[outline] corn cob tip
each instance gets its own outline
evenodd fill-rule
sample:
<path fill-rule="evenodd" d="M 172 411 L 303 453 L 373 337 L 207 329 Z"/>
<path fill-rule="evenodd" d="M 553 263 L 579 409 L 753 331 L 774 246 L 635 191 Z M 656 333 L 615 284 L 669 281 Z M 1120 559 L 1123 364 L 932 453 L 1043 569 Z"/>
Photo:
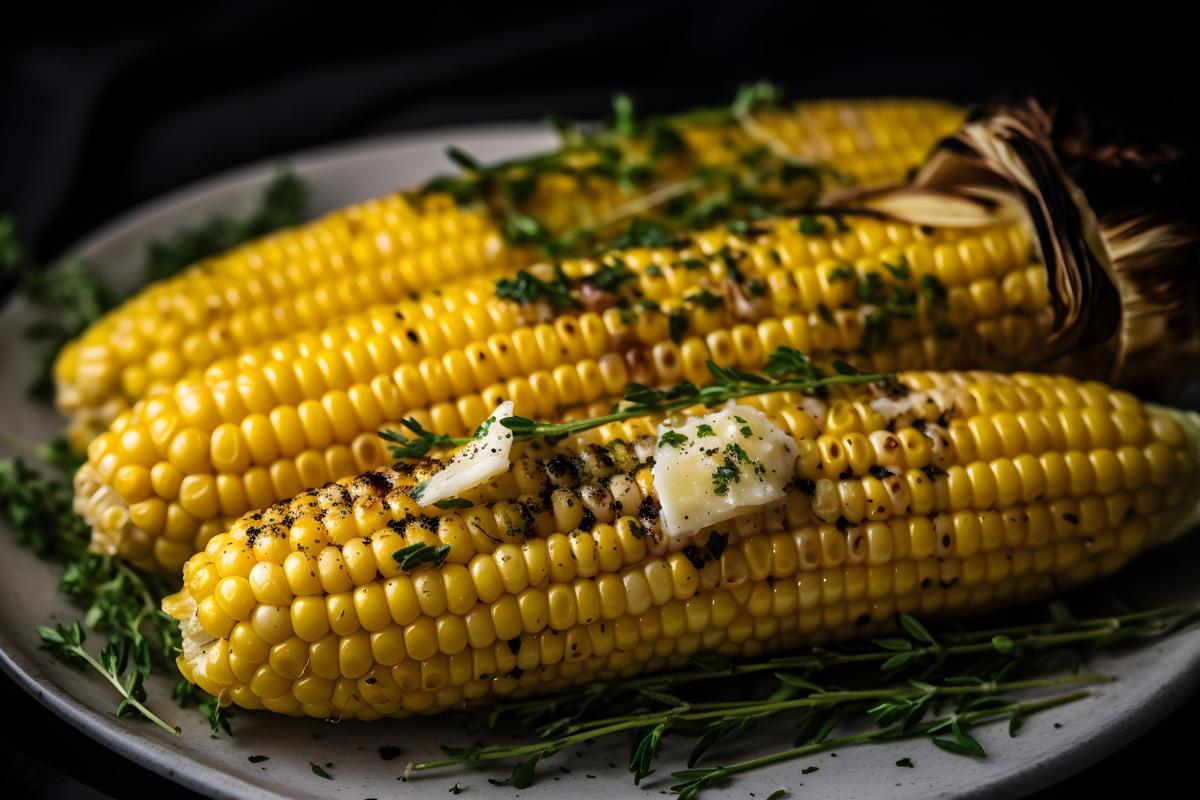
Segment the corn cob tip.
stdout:
<path fill-rule="evenodd" d="M 1192 463 L 1200 464 L 1200 412 L 1186 410 L 1155 404 L 1147 404 L 1147 409 L 1152 413 L 1174 421 L 1180 428 L 1192 457 Z M 1180 517 L 1163 535 L 1162 539 L 1164 543 L 1173 541 L 1193 531 L 1200 526 L 1200 480 L 1194 480 L 1192 486 L 1192 494 L 1180 504 Z"/>

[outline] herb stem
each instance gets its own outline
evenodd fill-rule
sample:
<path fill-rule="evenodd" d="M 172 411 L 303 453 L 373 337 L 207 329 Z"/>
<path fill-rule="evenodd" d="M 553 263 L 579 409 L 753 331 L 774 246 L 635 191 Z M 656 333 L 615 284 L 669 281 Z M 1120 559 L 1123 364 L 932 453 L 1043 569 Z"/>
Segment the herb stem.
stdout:
<path fill-rule="evenodd" d="M 657 712 L 588 721 L 571 726 L 568 735 L 527 745 L 486 747 L 474 751 L 468 756 L 452 756 L 444 759 L 414 764 L 411 769 L 418 771 L 436 769 L 468 761 L 488 761 L 515 758 L 543 751 L 555 751 L 589 740 L 599 738 L 623 731 L 678 721 L 694 722 L 713 719 L 742 717 L 759 718 L 794 709 L 827 706 L 852 701 L 919 698 L 931 692 L 915 686 L 886 687 L 888 688 L 815 693 L 806 697 L 782 701 L 751 701 L 747 702 L 685 705 Z M 1089 674 L 965 686 L 938 686 L 932 693 L 938 696 L 955 696 L 989 694 L 1110 681 L 1103 675 Z"/>
<path fill-rule="evenodd" d="M 700 405 L 710 407 L 729 401 L 762 394 L 794 391 L 808 393 L 839 385 L 855 385 L 889 381 L 895 377 L 890 373 L 863 373 L 845 364 L 839 374 L 825 375 L 810 366 L 805 355 L 783 346 L 771 358 L 792 359 L 802 371 L 774 379 L 707 362 L 716 383 L 701 387 L 686 382 L 666 392 L 631 383 L 626 399 L 630 404 L 605 415 L 556 423 L 551 423 L 515 416 L 500 420 L 502 425 L 512 431 L 515 442 L 542 439 L 552 442 L 613 423 L 659 414 L 664 416 Z M 380 437 L 395 444 L 390 450 L 395 458 L 417 458 L 425 455 L 430 449 L 462 446 L 472 441 L 475 437 L 453 437 L 424 430 L 415 420 L 407 419 L 400 423 L 418 436 L 411 438 L 390 429 L 380 430 Z M 767 368 L 771 372 L 772 364 L 769 358 Z"/>
<path fill-rule="evenodd" d="M 750 771 L 762 767 L 833 748 L 856 744 L 917 738 L 926 735 L 945 720 L 933 720 L 908 731 L 893 727 L 839 737 L 797 747 L 725 767 L 720 768 L 720 779 L 738 773 Z M 1089 692 L 1080 691 L 1027 702 L 1016 702 L 999 707 L 966 712 L 956 715 L 959 725 L 966 726 L 997 716 L 1008 715 L 1027 716 L 1037 712 L 1064 705 L 1089 697 Z"/>
<path fill-rule="evenodd" d="M 595 225 L 595 229 L 602 229 L 623 220 L 646 212 L 677 198 L 685 195 L 701 187 L 700 183 L 695 178 L 691 178 L 658 187 L 647 193 L 634 198 L 613 209 L 607 214 Z"/>
<path fill-rule="evenodd" d="M 668 711 L 590 721 L 573 727 L 569 730 L 583 730 L 605 727 L 612 724 L 636 721 L 640 725 L 648 725 L 663 721 L 667 715 L 682 721 L 699 721 L 718 718 L 741 716 L 761 717 L 798 708 L 817 707 L 855 701 L 918 698 L 926 694 L 926 690 L 912 686 L 902 686 L 877 689 L 815 692 L 802 698 L 779 701 L 739 701 L 691 704 L 676 714 L 677 708 Z M 1034 689 L 1108 682 L 1113 679 L 1099 674 L 1085 674 L 999 683 L 994 682 L 965 686 L 937 686 L 932 694 L 942 697 L 1004 693 Z"/>
<path fill-rule="evenodd" d="M 852 375 L 835 375 L 814 380 L 792 381 L 781 381 L 769 384 L 741 382 L 706 388 L 719 390 L 702 399 L 706 406 L 760 394 L 790 391 L 808 391 L 835 385 L 850 385 L 888 380 L 893 375 L 886 373 L 863 373 Z M 665 401 L 652 409 L 637 407 L 622 409 L 606 415 L 559 423 L 536 423 L 532 433 L 522 438 L 544 438 L 557 439 L 594 429 L 609 424 L 647 416 L 654 413 L 666 415 L 695 406 L 698 398 L 694 396 Z"/>
<path fill-rule="evenodd" d="M 132 695 L 121 683 L 116 676 L 106 669 L 82 646 L 70 645 L 66 648 L 72 653 L 81 658 L 104 677 L 125 699 L 130 705 L 139 711 L 144 717 L 172 735 L 180 735 L 180 728 L 168 724 Z"/>

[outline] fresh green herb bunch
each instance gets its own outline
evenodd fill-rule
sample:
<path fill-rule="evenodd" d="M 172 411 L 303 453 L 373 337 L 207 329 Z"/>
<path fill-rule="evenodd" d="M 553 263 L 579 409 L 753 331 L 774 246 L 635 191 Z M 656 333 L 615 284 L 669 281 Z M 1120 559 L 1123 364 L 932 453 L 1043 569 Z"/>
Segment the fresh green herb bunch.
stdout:
<path fill-rule="evenodd" d="M 447 155 L 463 172 L 433 180 L 423 188 L 422 193 L 445 192 L 461 205 L 486 209 L 499 225 L 510 245 L 538 247 L 549 258 L 634 247 L 663 247 L 672 245 L 680 231 L 726 222 L 736 224 L 772 216 L 790 205 L 814 200 L 828 180 L 845 178 L 826 167 L 800 161 L 755 119 L 754 112 L 783 103 L 779 88 L 761 83 L 743 87 L 728 107 L 673 116 L 638 116 L 628 95 L 615 96 L 611 122 L 596 130 L 554 121 L 563 143 L 555 152 L 488 165 L 458 148 L 449 148 Z M 550 175 L 567 176 L 583 187 L 598 179 L 612 182 L 625 200 L 603 216 L 582 209 L 565 228 L 553 229 L 535 215 L 536 191 L 541 180 Z M 732 126 L 742 135 L 730 163 L 701 165 L 679 129 L 683 126 Z"/>

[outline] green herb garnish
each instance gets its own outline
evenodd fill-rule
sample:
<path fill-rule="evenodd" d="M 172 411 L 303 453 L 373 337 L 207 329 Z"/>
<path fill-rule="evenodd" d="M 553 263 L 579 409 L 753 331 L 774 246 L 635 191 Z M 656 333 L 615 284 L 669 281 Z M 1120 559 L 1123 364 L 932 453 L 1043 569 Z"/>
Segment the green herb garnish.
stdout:
<path fill-rule="evenodd" d="M 715 382 L 701 388 L 687 381 L 669 389 L 659 389 L 635 383 L 627 385 L 624 403 L 610 414 L 560 423 L 549 423 L 518 416 L 503 419 L 500 423 L 513 432 L 515 441 L 545 440 L 552 443 L 573 435 L 611 423 L 652 415 L 665 415 L 696 405 L 711 407 L 731 400 L 762 393 L 789 391 L 817 393 L 832 385 L 856 385 L 890 380 L 894 377 L 888 373 L 866 373 L 827 375 L 813 366 L 807 356 L 789 347 L 782 347 L 768 357 L 765 375 L 747 373 L 732 367 L 722 367 L 711 361 L 705 362 Z M 422 457 L 432 449 L 458 446 L 469 443 L 472 439 L 426 431 L 415 419 L 401 419 L 400 424 L 415 435 L 409 436 L 390 429 L 380 430 L 380 437 L 394 444 L 390 452 L 397 459 Z M 419 485 L 411 494 L 414 498 L 418 496 Z"/>
<path fill-rule="evenodd" d="M 450 551 L 450 545 L 446 544 L 435 546 L 431 546 L 423 542 L 418 542 L 399 549 L 393 552 L 392 557 L 398 564 L 402 572 L 409 573 L 425 567 L 437 568 L 443 564 Z"/>
<path fill-rule="evenodd" d="M 514 278 L 499 278 L 495 283 L 495 293 L 498 298 L 510 300 L 523 304 L 533 304 L 543 300 L 549 301 L 555 309 L 564 309 L 577 304 L 572 294 L 572 285 L 559 264 L 554 267 L 555 278 L 551 280 L 542 280 L 526 270 L 519 271 Z"/>
<path fill-rule="evenodd" d="M 686 435 L 673 431 L 665 431 L 658 442 L 658 447 L 670 446 L 677 449 L 689 440 Z"/>
<path fill-rule="evenodd" d="M 808 236 L 818 236 L 826 233 L 825 225 L 819 220 L 810 216 L 804 216 L 799 218 L 797 225 L 797 230 L 802 234 Z"/>
<path fill-rule="evenodd" d="M 684 300 L 707 310 L 712 310 L 722 306 L 725 302 L 722 298 L 704 289 L 700 289 L 692 292 L 684 296 Z"/>

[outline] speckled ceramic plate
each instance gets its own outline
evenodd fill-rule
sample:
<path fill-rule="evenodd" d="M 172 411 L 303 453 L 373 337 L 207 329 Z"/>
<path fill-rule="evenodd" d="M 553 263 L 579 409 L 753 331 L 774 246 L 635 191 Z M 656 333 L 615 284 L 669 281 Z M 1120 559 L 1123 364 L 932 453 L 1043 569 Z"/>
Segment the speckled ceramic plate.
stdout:
<path fill-rule="evenodd" d="M 45 706 L 114 750 L 193 789 L 215 797 L 342 798 L 443 796 L 457 780 L 475 797 L 513 797 L 513 790 L 489 786 L 486 773 L 447 771 L 404 784 L 397 782 L 406 762 L 436 755 L 438 743 L 467 743 L 461 724 L 450 718 L 333 724 L 243 712 L 235 716 L 236 738 L 211 738 L 205 721 L 172 705 L 168 680 L 157 678 L 147 682 L 151 705 L 183 731 L 175 738 L 148 724 L 114 717 L 115 696 L 96 676 L 67 670 L 40 651 L 33 627 L 51 619 L 72 620 L 80 615 L 55 592 L 59 569 L 20 549 L 8 535 L 0 535 L 0 664 Z M 786 786 L 796 795 L 850 798 L 1016 797 L 1046 786 L 1105 757 L 1164 717 L 1200 685 L 1200 631 L 1192 631 L 1151 647 L 1095 662 L 1094 668 L 1120 679 L 1096 689 L 1094 698 L 1030 718 L 1019 737 L 1010 740 L 1002 724 L 980 728 L 978 735 L 990 755 L 987 760 L 962 759 L 917 741 L 865 747 L 769 768 L 705 792 L 705 798 L 762 796 Z M 434 131 L 371 141 L 294 156 L 287 161 L 312 187 L 315 210 L 321 211 L 413 184 L 449 167 L 441 152 L 452 143 L 490 160 L 545 148 L 552 140 L 547 130 L 523 124 Z M 275 165 L 265 164 L 231 173 L 173 194 L 127 214 L 86 239 L 75 251 L 93 268 L 112 278 L 128 278 L 147 240 L 218 212 L 250 207 Z M 524 798 L 657 796 L 670 782 L 664 770 L 634 789 L 623 766 L 628 754 L 624 741 L 559 754 L 547 762 L 549 777 L 519 794 Z M 0 315 L 0 407 L 0 431 L 35 443 L 56 435 L 60 422 L 51 411 L 31 404 L 23 394 L 33 359 L 19 344 L 28 312 L 15 302 Z M 1141 603 L 1200 599 L 1194 564 L 1200 563 L 1200 536 L 1149 555 L 1116 578 L 1122 598 Z M 751 752 L 767 752 L 772 743 L 750 738 L 719 754 L 728 763 Z M 401 757 L 385 762 L 377 753 L 382 744 L 401 747 Z M 331 764 L 331 781 L 314 775 L 308 763 Z M 911 756 L 915 769 L 897 769 L 895 761 Z M 270 759 L 257 765 L 247 760 L 258 753 Z M 669 749 L 663 756 L 679 763 L 679 753 Z M 570 767 L 570 773 L 556 773 L 557 763 Z M 806 766 L 822 768 L 802 776 Z"/>

